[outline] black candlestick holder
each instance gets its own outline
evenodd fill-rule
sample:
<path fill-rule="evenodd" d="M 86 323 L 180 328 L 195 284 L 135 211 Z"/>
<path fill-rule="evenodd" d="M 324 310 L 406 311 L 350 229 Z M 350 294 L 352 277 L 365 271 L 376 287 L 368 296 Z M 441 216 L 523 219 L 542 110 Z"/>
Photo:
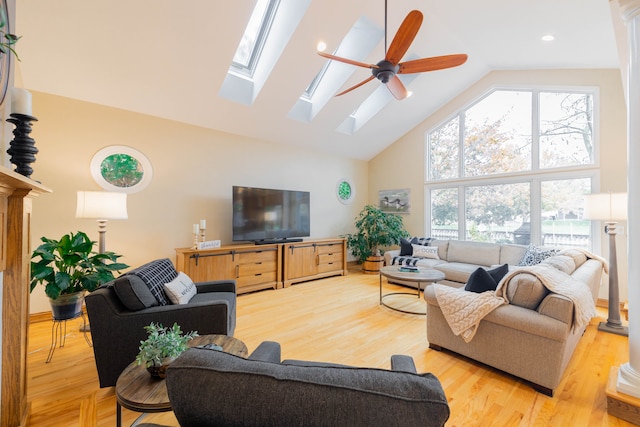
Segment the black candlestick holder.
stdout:
<path fill-rule="evenodd" d="M 10 148 L 6 151 L 10 156 L 10 162 L 16 166 L 16 172 L 29 178 L 34 170 L 29 166 L 36 160 L 35 154 L 39 151 L 35 146 L 35 140 L 29 136 L 32 130 L 31 122 L 36 121 L 38 119 L 30 115 L 15 113 L 11 113 L 10 116 L 6 121 L 15 125 L 13 132 L 14 138 L 10 143 Z"/>

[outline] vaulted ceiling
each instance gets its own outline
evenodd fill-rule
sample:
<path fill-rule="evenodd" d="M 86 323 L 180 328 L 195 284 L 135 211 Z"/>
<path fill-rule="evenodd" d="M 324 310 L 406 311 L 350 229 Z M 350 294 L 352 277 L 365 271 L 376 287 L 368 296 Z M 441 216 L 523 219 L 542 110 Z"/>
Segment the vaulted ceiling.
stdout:
<path fill-rule="evenodd" d="M 18 0 L 15 32 L 22 37 L 17 48 L 22 59 L 17 68 L 17 79 L 28 89 L 118 108 L 268 141 L 323 150 L 353 158 L 368 160 L 405 134 L 431 114 L 492 70 L 591 68 L 615 68 L 619 66 L 608 0 L 540 0 L 523 2 L 510 0 L 388 0 L 388 26 L 390 39 L 410 9 L 419 9 L 424 15 L 424 22 L 408 53 L 420 57 L 465 53 L 469 55 L 468 63 L 456 68 L 420 74 L 408 86 L 414 95 L 402 101 L 392 100 L 358 131 L 350 135 L 335 130 L 381 83 L 374 81 L 341 97 L 332 98 L 310 123 L 288 118 L 289 112 L 326 61 L 316 54 L 316 44 L 323 39 L 332 52 L 362 15 L 384 29 L 384 0 L 312 0 L 261 91 L 251 105 L 240 104 L 219 96 L 220 89 L 254 5 L 254 0 L 101 0 Z M 370 76 L 368 69 L 353 67 L 353 72 L 341 88 L 346 88 Z M 362 62 L 375 63 L 384 57 L 384 44 L 382 40 Z M 554 42 L 540 41 L 543 34 L 554 34 Z"/>

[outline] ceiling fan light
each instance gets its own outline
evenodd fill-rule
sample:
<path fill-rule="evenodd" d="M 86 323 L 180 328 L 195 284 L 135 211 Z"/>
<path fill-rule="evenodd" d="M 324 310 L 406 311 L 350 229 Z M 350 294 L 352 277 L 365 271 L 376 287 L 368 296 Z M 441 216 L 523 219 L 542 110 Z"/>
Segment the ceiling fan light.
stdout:
<path fill-rule="evenodd" d="M 325 42 L 323 41 L 319 41 L 317 45 L 317 51 L 320 52 L 324 52 L 326 50 L 327 46 Z"/>

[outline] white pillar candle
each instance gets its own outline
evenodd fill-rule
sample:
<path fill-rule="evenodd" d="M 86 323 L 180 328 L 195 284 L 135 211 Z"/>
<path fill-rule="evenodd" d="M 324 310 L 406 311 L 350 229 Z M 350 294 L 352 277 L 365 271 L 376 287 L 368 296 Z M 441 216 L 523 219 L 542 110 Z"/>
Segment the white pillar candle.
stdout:
<path fill-rule="evenodd" d="M 11 113 L 27 115 L 32 116 L 32 94 L 25 89 L 21 88 L 13 88 L 12 90 Z"/>
<path fill-rule="evenodd" d="M 198 234 L 199 232 L 199 225 L 197 224 L 193 224 L 193 234 Z"/>
<path fill-rule="evenodd" d="M 200 229 L 205 230 L 206 228 L 206 220 L 202 219 L 201 221 L 200 219 Z"/>

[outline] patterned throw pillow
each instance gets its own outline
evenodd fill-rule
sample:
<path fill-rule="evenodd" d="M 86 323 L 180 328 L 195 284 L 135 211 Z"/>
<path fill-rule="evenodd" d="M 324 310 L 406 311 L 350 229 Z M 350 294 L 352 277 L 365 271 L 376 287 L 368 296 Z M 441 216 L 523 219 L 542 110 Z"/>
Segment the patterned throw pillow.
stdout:
<path fill-rule="evenodd" d="M 532 244 L 527 248 L 527 250 L 518 264 L 518 266 L 528 266 L 535 265 L 540 263 L 546 259 L 557 254 L 559 250 L 554 249 L 538 247 Z"/>
<path fill-rule="evenodd" d="M 412 256 L 413 254 L 413 248 L 412 243 L 416 243 L 417 245 L 417 239 L 415 236 L 414 238 L 410 240 L 403 238 L 401 239 L 400 244 L 400 256 Z"/>
<path fill-rule="evenodd" d="M 166 295 L 164 288 L 164 284 L 170 282 L 178 276 L 178 273 L 169 259 L 165 258 L 152 261 L 126 273 L 126 275 L 134 275 L 139 277 L 147 286 L 160 305 L 164 306 L 170 303 Z"/>

